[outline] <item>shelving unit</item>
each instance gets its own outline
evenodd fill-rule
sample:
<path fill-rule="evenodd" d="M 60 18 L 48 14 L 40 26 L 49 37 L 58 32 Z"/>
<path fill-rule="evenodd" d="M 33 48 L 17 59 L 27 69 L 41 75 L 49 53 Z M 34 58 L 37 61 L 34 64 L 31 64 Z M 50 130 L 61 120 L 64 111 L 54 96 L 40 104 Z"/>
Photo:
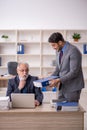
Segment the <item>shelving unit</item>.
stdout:
<path fill-rule="evenodd" d="M 7 63 L 12 60 L 17 61 L 17 57 L 16 53 L 17 47 L 16 49 L 17 45 L 17 31 L 15 30 L 0 30 L 0 52 L 1 62 L 0 71 L 0 75 L 2 75 L 8 73 L 7 70 Z M 3 38 L 2 39 L 2 35 L 6 35 L 9 37 L 7 39 Z"/>
<path fill-rule="evenodd" d="M 82 53 L 82 62 L 83 70 L 85 81 L 85 85 L 87 88 L 87 55 L 85 54 L 83 54 L 83 44 L 87 44 L 87 30 L 31 30 L 27 29 L 29 30 L 0 30 L 0 54 L 1 59 L 0 74 L 1 75 L 8 73 L 7 70 L 7 63 L 10 61 L 25 62 L 29 63 L 30 69 L 30 74 L 38 76 L 46 76 L 51 74 L 55 68 L 56 67 L 52 65 L 53 60 L 55 60 L 55 51 L 50 45 L 50 43 L 48 43 L 48 39 L 50 35 L 54 32 L 58 32 L 62 33 L 65 39 L 66 40 L 78 47 Z M 81 38 L 78 43 L 75 43 L 72 38 L 72 36 L 74 32 L 80 33 L 81 34 Z M 18 46 L 18 44 L 20 44 L 24 45 L 24 54 L 17 54 Z M 8 39 L 7 40 L 2 38 L 1 37 L 3 34 L 6 35 L 8 35 Z"/>
<path fill-rule="evenodd" d="M 77 47 L 78 47 L 82 54 L 82 63 L 83 71 L 85 82 L 85 88 L 87 92 L 87 54 L 84 54 L 83 45 L 86 44 L 87 44 L 87 30 L 67 30 L 66 33 L 66 40 L 68 41 Z M 81 36 L 81 40 L 80 38 L 78 42 L 74 42 L 72 38 L 72 36 L 74 32 L 77 33 L 79 33 Z"/>

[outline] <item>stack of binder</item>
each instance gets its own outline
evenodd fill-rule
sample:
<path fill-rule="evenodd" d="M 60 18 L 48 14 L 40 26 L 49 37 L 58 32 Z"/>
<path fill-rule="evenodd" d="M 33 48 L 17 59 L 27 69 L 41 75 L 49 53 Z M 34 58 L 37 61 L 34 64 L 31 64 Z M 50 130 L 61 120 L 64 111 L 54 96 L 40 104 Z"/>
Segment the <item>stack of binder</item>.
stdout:
<path fill-rule="evenodd" d="M 78 102 L 69 102 L 65 101 L 67 102 L 63 101 L 65 102 L 57 102 L 56 105 L 56 110 L 59 111 L 78 111 L 79 110 L 79 106 Z"/>
<path fill-rule="evenodd" d="M 6 97 L 0 97 L 0 110 L 8 110 L 10 107 L 10 100 L 8 96 Z"/>

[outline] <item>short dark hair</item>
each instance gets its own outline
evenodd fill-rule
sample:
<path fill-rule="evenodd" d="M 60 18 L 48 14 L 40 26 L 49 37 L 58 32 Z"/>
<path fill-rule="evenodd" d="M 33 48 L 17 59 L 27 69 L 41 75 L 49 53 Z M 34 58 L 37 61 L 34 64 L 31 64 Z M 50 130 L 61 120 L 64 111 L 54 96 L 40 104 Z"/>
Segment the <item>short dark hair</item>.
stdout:
<path fill-rule="evenodd" d="M 58 43 L 60 41 L 64 42 L 64 39 L 61 33 L 57 32 L 56 32 L 52 34 L 51 35 L 48 40 L 48 42 L 53 43 Z"/>

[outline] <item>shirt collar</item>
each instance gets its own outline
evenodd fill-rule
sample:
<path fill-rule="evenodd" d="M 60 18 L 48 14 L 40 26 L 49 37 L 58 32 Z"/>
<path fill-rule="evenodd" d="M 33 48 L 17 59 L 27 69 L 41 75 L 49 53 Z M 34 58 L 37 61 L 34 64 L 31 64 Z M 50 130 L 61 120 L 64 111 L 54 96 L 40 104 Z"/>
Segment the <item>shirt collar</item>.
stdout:
<path fill-rule="evenodd" d="M 63 52 L 63 54 L 67 46 L 68 43 L 67 40 L 62 49 Z"/>

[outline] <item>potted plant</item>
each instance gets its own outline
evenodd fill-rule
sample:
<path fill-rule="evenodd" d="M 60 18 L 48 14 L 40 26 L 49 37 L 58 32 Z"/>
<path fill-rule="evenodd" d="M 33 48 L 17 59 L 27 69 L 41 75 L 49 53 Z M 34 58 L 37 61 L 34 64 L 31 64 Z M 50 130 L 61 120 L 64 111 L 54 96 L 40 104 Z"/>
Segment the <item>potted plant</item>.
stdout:
<path fill-rule="evenodd" d="M 2 35 L 1 38 L 4 38 L 2 39 L 7 40 L 9 37 L 6 35 Z"/>
<path fill-rule="evenodd" d="M 72 37 L 76 43 L 77 41 L 78 43 L 78 41 L 81 37 L 82 36 L 78 33 L 74 33 L 72 36 Z"/>

